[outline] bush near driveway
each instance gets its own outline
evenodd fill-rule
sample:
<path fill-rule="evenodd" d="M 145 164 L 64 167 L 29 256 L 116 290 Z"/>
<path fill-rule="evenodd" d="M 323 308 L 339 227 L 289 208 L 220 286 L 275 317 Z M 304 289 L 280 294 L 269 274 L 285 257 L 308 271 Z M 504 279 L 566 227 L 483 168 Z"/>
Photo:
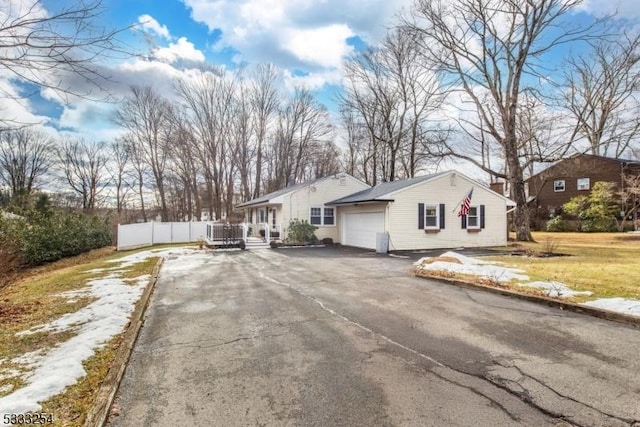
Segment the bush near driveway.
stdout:
<path fill-rule="evenodd" d="M 0 247 L 4 248 L 3 255 L 10 255 L 16 267 L 25 267 L 34 266 L 83 253 L 92 249 L 108 246 L 112 243 L 109 223 L 107 219 L 96 216 L 91 216 L 80 213 L 68 213 L 60 211 L 54 211 L 49 213 L 32 212 L 24 218 L 18 219 L 0 219 Z"/>
<path fill-rule="evenodd" d="M 315 244 L 318 240 L 315 235 L 315 231 L 319 228 L 304 220 L 300 220 L 296 218 L 296 219 L 290 221 L 287 231 L 288 231 L 286 241 L 288 243 L 310 243 Z"/>

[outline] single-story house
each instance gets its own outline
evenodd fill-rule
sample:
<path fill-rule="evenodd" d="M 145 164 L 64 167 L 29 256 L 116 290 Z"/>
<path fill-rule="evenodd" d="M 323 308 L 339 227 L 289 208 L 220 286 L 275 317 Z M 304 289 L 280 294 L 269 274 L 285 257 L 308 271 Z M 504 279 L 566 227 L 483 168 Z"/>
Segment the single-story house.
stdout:
<path fill-rule="evenodd" d="M 290 186 L 235 206 L 244 213 L 245 222 L 249 225 L 252 235 L 257 236 L 268 225 L 271 236 L 281 238 L 286 237 L 288 223 L 293 219 L 304 220 L 318 227 L 315 234 L 319 239 L 328 238 L 338 241 L 336 213 L 336 207 L 327 205 L 328 202 L 371 187 L 365 183 L 346 173 L 339 173 L 333 175 Z"/>
<path fill-rule="evenodd" d="M 340 244 L 371 249 L 376 249 L 378 233 L 387 233 L 389 250 L 408 250 L 461 247 L 475 247 L 505 245 L 507 241 L 507 210 L 516 205 L 513 201 L 456 171 L 447 171 L 409 179 L 388 182 L 372 187 L 347 174 L 341 174 L 290 187 L 244 203 L 237 206 L 244 211 L 247 222 L 251 224 L 269 223 L 275 229 L 295 218 L 308 221 L 318 226 L 316 234 L 319 239 L 329 237 Z M 467 215 L 458 216 L 463 205 L 468 207 Z"/>
<path fill-rule="evenodd" d="M 507 221 L 507 209 L 516 206 L 513 201 L 456 171 L 448 171 L 414 178 L 383 183 L 379 185 L 333 201 L 328 204 L 338 207 L 338 241 L 345 245 L 375 249 L 378 233 L 387 233 L 389 250 L 410 250 L 440 248 L 493 246 L 506 245 L 508 236 Z M 468 214 L 459 216 L 461 207 L 468 204 Z"/>

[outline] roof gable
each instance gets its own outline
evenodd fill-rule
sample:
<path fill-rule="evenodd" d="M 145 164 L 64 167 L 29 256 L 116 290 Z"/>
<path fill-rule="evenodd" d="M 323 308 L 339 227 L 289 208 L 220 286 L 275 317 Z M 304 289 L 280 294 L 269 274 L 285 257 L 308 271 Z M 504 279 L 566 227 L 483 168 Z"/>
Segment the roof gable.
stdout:
<path fill-rule="evenodd" d="M 333 174 L 323 177 L 297 184 L 275 191 L 237 205 L 238 208 L 268 203 L 282 203 L 282 197 L 301 189 L 305 188 L 329 179 L 341 174 L 345 175 L 357 181 L 363 182 L 362 181 L 346 173 L 342 173 L 338 174 Z"/>
<path fill-rule="evenodd" d="M 514 202 L 500 194 L 490 189 L 478 182 L 456 171 L 451 170 L 402 180 L 386 182 L 373 187 L 350 195 L 327 203 L 333 205 L 343 205 L 370 202 L 393 202 L 397 194 L 412 187 L 428 182 L 447 175 L 457 175 L 474 184 L 489 191 L 498 197 L 506 201 L 508 205 L 515 206 Z"/>

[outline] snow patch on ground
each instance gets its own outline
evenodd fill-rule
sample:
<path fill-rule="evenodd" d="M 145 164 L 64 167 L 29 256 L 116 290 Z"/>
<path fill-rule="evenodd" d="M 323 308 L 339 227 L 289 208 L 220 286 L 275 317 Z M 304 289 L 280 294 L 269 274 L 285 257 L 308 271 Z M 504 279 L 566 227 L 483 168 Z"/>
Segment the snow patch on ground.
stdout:
<path fill-rule="evenodd" d="M 505 267 L 496 262 L 491 262 L 465 256 L 458 253 L 449 251 L 441 255 L 442 258 L 452 258 L 457 260 L 461 263 L 442 261 L 437 261 L 431 262 L 432 257 L 425 257 L 416 262 L 414 265 L 421 270 L 445 272 L 478 276 L 485 279 L 493 280 L 499 282 L 509 282 L 513 280 L 529 280 L 529 276 L 525 275 L 523 270 L 515 268 Z"/>
<path fill-rule="evenodd" d="M 501 262 L 487 261 L 465 256 L 456 252 L 450 251 L 436 257 L 425 257 L 413 264 L 418 270 L 429 271 L 447 272 L 471 275 L 500 282 L 519 281 L 514 284 L 523 287 L 528 287 L 545 290 L 548 297 L 568 298 L 578 296 L 590 296 L 594 293 L 587 291 L 577 291 L 573 290 L 565 284 L 553 281 L 548 282 L 540 281 L 528 282 L 529 278 L 521 269 L 505 267 Z M 640 301 L 621 298 L 605 298 L 587 302 L 582 305 L 605 309 L 633 316 L 640 316 Z M 433 261 L 435 258 L 453 258 L 459 262 L 448 262 L 444 260 Z"/>
<path fill-rule="evenodd" d="M 129 255 L 112 261 L 116 266 L 101 271 L 110 271 L 105 277 L 88 281 L 85 288 L 61 294 L 71 300 L 86 296 L 95 300 L 75 313 L 66 314 L 45 324 L 18 333 L 17 335 L 26 335 L 42 332 L 60 332 L 70 330 L 76 333 L 73 337 L 53 348 L 35 351 L 13 359 L 9 363 L 27 369 L 28 373 L 24 374 L 25 386 L 0 399 L 0 413 L 24 413 L 30 411 L 38 411 L 41 407 L 38 403 L 62 392 L 67 386 L 75 384 L 78 379 L 86 375 L 82 363 L 124 329 L 128 322 L 135 305 L 149 280 L 151 275 L 142 275 L 133 279 L 125 279 L 120 276 L 126 269 L 151 257 L 177 258 L 195 253 L 194 249 L 173 248 L 161 250 L 150 250 Z M 194 264 L 190 261 L 185 263 L 177 262 L 181 266 Z M 194 257 L 201 261 L 201 253 Z"/>
<path fill-rule="evenodd" d="M 566 285 L 560 282 L 551 281 L 553 282 L 533 281 L 535 282 L 522 283 L 518 283 L 519 286 L 524 287 L 528 287 L 545 290 L 547 296 L 551 297 L 555 297 L 566 298 L 578 296 L 590 296 L 594 294 L 589 291 L 576 291 L 571 289 Z"/>
<path fill-rule="evenodd" d="M 599 308 L 622 313 L 625 314 L 640 317 L 640 300 L 634 300 L 617 297 L 615 298 L 602 298 L 586 302 L 582 305 Z"/>

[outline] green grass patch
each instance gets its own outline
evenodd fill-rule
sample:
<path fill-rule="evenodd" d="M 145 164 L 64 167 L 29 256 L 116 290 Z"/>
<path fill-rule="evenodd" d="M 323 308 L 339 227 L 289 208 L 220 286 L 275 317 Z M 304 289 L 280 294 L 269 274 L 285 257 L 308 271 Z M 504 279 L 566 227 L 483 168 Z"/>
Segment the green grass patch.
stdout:
<path fill-rule="evenodd" d="M 105 248 L 26 271 L 20 278 L 0 289 L 0 397 L 5 396 L 25 385 L 24 380 L 27 368 L 11 361 L 16 357 L 35 351 L 46 351 L 76 335 L 73 328 L 60 332 L 39 332 L 17 336 L 16 333 L 47 323 L 69 313 L 77 312 L 94 301 L 91 297 L 80 295 L 71 299 L 59 295 L 64 292 L 81 291 L 87 287 L 89 280 L 105 277 L 114 273 L 118 264 L 110 261 L 151 248 L 117 253 L 111 248 Z M 43 412 L 54 413 L 55 425 L 73 426 L 82 424 L 96 397 L 102 381 L 112 364 L 121 339 L 120 334 L 83 364 L 88 375 L 62 393 L 43 403 Z M 159 258 L 153 257 L 118 272 L 121 278 L 128 279 L 151 274 Z"/>
<path fill-rule="evenodd" d="M 640 235 L 624 233 L 557 233 L 537 232 L 532 234 L 536 243 L 517 243 L 516 247 L 532 253 L 543 253 L 551 249 L 556 254 L 568 255 L 544 258 L 532 256 L 499 256 L 490 258 L 523 270 L 530 276 L 531 280 L 558 281 L 577 291 L 590 291 L 595 294 L 591 297 L 579 297 L 575 301 L 583 301 L 596 298 L 617 297 L 640 299 L 640 285 L 636 279 L 640 274 L 640 264 L 637 260 L 640 252 Z M 512 286 L 513 289 L 523 289 L 518 286 Z M 511 252 L 514 246 L 505 249 Z"/>

